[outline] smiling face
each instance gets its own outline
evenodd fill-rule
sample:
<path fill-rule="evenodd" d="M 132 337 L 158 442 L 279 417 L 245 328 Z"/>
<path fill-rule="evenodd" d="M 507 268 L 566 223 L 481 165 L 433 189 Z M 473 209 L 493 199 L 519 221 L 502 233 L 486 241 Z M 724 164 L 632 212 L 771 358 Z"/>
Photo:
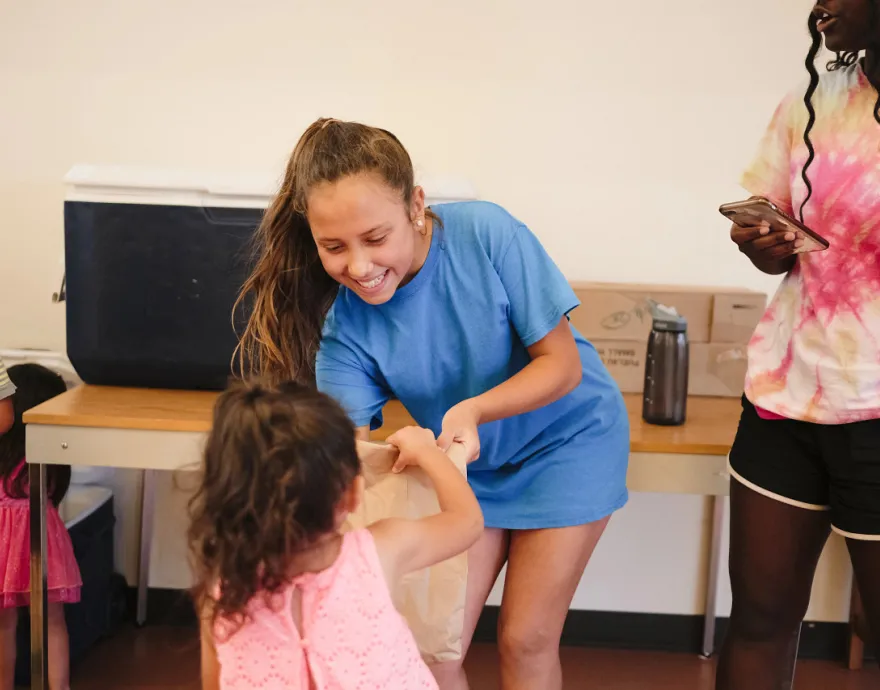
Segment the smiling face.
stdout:
<path fill-rule="evenodd" d="M 824 36 L 826 48 L 834 52 L 856 52 L 870 48 L 876 48 L 880 42 L 880 27 L 874 5 L 875 0 L 819 0 L 813 11 L 813 15 L 818 21 L 818 29 Z"/>
<path fill-rule="evenodd" d="M 344 177 L 334 183 L 323 182 L 310 189 L 307 196 L 307 216 L 323 267 L 333 279 L 353 291 L 366 302 L 377 305 L 387 302 L 399 287 L 409 281 L 425 262 L 430 241 L 428 233 L 417 230 L 420 220 L 423 226 L 425 221 L 424 191 L 415 187 L 409 209 L 405 204 L 400 193 L 393 189 L 376 173 L 364 173 Z"/>

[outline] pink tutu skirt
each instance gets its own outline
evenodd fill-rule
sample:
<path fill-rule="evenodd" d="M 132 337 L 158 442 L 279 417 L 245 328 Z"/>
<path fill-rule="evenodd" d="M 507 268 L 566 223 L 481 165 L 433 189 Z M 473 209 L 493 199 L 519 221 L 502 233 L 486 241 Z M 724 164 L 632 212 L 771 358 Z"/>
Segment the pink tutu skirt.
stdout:
<path fill-rule="evenodd" d="M 30 549 L 29 503 L 28 499 L 12 499 L 5 495 L 0 484 L 0 608 L 28 606 L 30 601 Z M 55 507 L 50 503 L 47 509 L 46 522 L 47 539 L 46 548 L 48 602 L 53 603 L 75 603 L 79 601 L 82 583 L 79 568 L 76 561 L 70 537 Z"/>

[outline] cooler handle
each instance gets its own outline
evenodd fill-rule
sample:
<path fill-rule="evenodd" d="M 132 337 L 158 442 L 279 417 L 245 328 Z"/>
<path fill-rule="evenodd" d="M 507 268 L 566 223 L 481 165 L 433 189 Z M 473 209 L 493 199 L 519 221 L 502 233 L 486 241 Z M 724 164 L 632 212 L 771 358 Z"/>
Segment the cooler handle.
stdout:
<path fill-rule="evenodd" d="M 66 271 L 62 277 L 60 287 L 58 291 L 52 294 L 52 302 L 57 304 L 66 301 Z"/>
<path fill-rule="evenodd" d="M 253 214 L 254 209 L 248 208 L 241 209 L 232 207 L 220 208 L 203 206 L 201 209 L 207 220 L 211 223 L 217 225 L 255 227 L 260 221 L 254 219 Z"/>

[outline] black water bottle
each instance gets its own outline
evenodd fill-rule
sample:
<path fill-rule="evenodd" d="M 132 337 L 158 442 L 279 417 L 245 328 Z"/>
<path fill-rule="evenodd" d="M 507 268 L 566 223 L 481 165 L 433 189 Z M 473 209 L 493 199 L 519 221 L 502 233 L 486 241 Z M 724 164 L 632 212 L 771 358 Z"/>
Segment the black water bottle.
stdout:
<path fill-rule="evenodd" d="M 682 425 L 686 420 L 689 366 L 689 344 L 687 334 L 687 321 L 673 309 L 652 302 L 651 307 L 653 323 L 647 349 L 643 398 L 643 419 L 652 424 L 668 426 Z"/>

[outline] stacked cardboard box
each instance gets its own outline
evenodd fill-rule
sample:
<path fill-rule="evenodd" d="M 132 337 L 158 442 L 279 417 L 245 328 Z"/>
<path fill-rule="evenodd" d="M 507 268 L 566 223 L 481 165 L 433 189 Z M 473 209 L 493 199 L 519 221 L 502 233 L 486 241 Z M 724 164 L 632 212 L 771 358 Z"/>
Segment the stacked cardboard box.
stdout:
<path fill-rule="evenodd" d="M 736 397 L 742 394 L 746 368 L 746 346 L 766 307 L 766 294 L 741 289 L 660 285 L 572 283 L 582 305 L 571 313 L 571 322 L 597 349 L 612 375 L 625 393 L 639 393 L 643 391 L 645 358 L 652 322 L 648 301 L 652 300 L 674 308 L 687 319 L 690 353 L 689 394 L 694 395 L 728 397 Z"/>

